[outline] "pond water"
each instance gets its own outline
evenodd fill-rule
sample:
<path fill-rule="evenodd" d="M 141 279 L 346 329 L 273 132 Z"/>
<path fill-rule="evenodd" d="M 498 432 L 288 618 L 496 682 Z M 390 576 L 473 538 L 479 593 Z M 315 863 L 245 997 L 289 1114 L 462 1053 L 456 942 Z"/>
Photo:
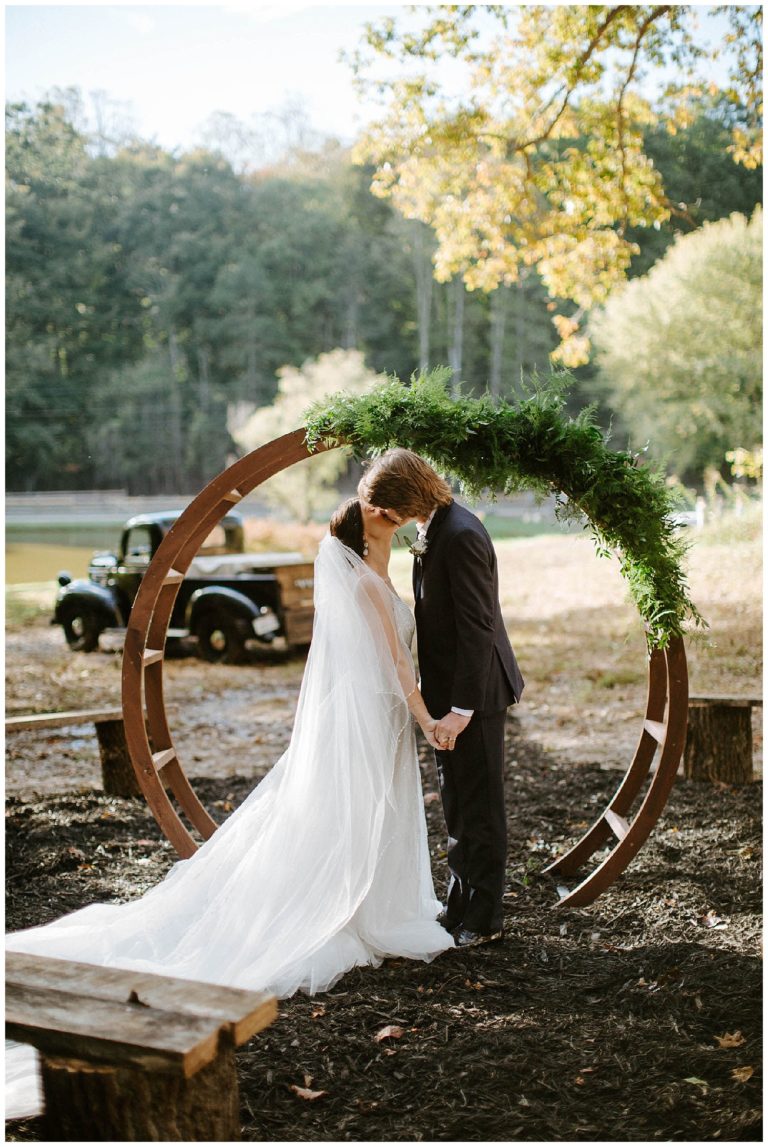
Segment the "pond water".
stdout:
<path fill-rule="evenodd" d="M 118 543 L 123 523 L 122 519 L 113 521 L 60 523 L 45 522 L 27 523 L 7 522 L 5 535 L 6 584 L 11 585 L 44 582 L 54 582 L 58 573 L 64 569 L 75 577 L 85 577 L 91 556 L 95 550 L 114 550 Z"/>
<path fill-rule="evenodd" d="M 89 561 L 94 551 L 94 547 L 28 542 L 6 542 L 5 553 L 6 570 L 5 579 L 7 585 L 26 584 L 44 582 L 54 582 L 59 572 L 65 570 L 75 577 L 86 577 Z"/>

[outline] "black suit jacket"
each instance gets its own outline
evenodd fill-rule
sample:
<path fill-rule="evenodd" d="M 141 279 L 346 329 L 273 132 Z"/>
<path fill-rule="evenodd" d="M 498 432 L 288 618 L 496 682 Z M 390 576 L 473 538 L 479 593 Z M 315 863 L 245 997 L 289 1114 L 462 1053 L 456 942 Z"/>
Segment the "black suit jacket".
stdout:
<path fill-rule="evenodd" d="M 436 511 L 427 535 L 428 551 L 414 562 L 414 591 L 421 690 L 430 713 L 438 719 L 455 706 L 480 712 L 496 712 L 519 700 L 525 686 L 503 623 L 498 596 L 498 574 L 496 554 L 487 531 L 477 517 L 455 501 Z"/>

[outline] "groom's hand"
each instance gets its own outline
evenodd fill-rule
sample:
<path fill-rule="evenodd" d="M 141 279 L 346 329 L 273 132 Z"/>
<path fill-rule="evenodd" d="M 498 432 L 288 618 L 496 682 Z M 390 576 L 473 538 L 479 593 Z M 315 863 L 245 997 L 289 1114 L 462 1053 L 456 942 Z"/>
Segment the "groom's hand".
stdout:
<path fill-rule="evenodd" d="M 450 751 L 454 749 L 457 738 L 470 722 L 471 718 L 454 712 L 450 712 L 437 722 L 435 730 L 435 737 L 441 750 Z"/>

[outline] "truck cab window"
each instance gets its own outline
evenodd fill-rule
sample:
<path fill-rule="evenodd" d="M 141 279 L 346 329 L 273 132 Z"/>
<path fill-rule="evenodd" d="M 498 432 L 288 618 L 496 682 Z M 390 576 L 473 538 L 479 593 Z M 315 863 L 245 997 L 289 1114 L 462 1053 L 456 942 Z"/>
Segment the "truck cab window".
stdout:
<path fill-rule="evenodd" d="M 135 527 L 126 534 L 124 545 L 124 560 L 132 565 L 148 565 L 152 555 L 152 543 L 150 531 L 143 527 Z"/>

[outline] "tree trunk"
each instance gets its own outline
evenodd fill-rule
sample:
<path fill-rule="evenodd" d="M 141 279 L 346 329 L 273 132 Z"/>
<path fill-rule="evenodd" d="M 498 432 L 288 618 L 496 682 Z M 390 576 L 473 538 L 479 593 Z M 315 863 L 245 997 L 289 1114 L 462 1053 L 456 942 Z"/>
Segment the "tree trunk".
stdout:
<path fill-rule="evenodd" d="M 425 371 L 429 368 L 430 346 L 431 308 L 433 281 L 432 264 L 427 242 L 428 229 L 423 224 L 415 223 L 415 239 L 413 248 L 416 283 L 417 318 L 419 345 L 419 363 L 421 371 Z"/>
<path fill-rule="evenodd" d="M 684 753 L 684 774 L 687 779 L 701 781 L 717 781 L 732 784 L 746 784 L 752 781 L 752 742 L 751 709 L 748 704 L 740 705 L 706 702 L 699 704 L 692 703 L 689 708 L 687 736 Z"/>
<path fill-rule="evenodd" d="M 463 278 L 459 275 L 453 280 L 452 291 L 454 304 L 453 313 L 453 331 L 449 359 L 450 365 L 453 371 L 452 386 L 454 397 L 458 396 L 458 390 L 461 377 L 463 350 L 463 328 L 465 293 Z"/>
<path fill-rule="evenodd" d="M 491 295 L 490 305 L 491 313 L 490 317 L 491 327 L 491 352 L 489 378 L 489 387 L 491 394 L 497 397 L 501 394 L 502 371 L 504 360 L 504 334 L 507 298 L 507 290 L 501 283 Z"/>
<path fill-rule="evenodd" d="M 43 1139 L 51 1141 L 87 1142 L 92 1141 L 196 1141 L 225 1142 L 240 1141 L 239 1100 L 234 1048 L 225 1046 L 213 1062 L 188 1079 L 176 1073 L 41 1056 L 41 1068 L 45 1107 L 43 1119 Z"/>
<path fill-rule="evenodd" d="M 180 376 L 183 366 L 175 329 L 171 328 L 169 335 L 169 351 L 171 370 L 171 378 L 169 404 L 168 450 L 169 458 L 170 492 L 176 493 L 186 488 L 182 464 L 184 436 L 182 414 L 182 403 L 180 389 Z"/>
<path fill-rule="evenodd" d="M 342 346 L 346 349 L 356 349 L 359 339 L 359 321 L 361 293 L 357 285 L 353 285 L 347 297 L 345 312 L 344 332 Z"/>
<path fill-rule="evenodd" d="M 210 405 L 210 353 L 208 347 L 204 346 L 198 349 L 197 357 L 198 361 L 198 394 L 200 407 L 200 411 L 207 417 Z"/>
<path fill-rule="evenodd" d="M 525 342 L 526 326 L 525 321 L 526 301 L 524 285 L 524 281 L 521 275 L 517 282 L 514 297 L 514 327 L 515 331 L 514 342 L 513 383 L 513 393 L 523 393 L 519 390 L 526 360 L 526 347 Z"/>

